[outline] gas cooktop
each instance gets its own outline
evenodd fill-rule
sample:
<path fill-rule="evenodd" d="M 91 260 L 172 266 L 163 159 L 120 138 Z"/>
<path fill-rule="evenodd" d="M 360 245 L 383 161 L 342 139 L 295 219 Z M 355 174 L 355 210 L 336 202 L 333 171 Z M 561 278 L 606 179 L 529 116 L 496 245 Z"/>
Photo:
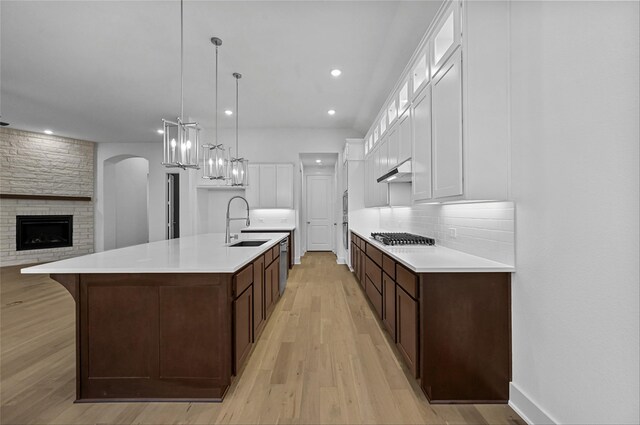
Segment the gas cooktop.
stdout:
<path fill-rule="evenodd" d="M 380 233 L 376 233 L 372 232 L 371 235 L 372 238 L 386 245 L 435 245 L 435 241 L 434 239 L 418 235 L 407 233 L 388 233 L 384 232 Z"/>

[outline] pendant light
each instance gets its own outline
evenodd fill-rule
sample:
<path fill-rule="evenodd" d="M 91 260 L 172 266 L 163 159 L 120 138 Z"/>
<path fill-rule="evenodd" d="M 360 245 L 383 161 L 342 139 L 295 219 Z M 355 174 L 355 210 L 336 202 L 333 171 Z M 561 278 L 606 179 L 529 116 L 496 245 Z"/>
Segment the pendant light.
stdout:
<path fill-rule="evenodd" d="M 240 157 L 238 148 L 239 120 L 239 80 L 243 76 L 238 73 L 233 73 L 233 76 L 236 80 L 236 157 L 231 158 L 230 171 L 231 173 L 230 178 L 232 186 L 248 186 L 248 160 L 244 158 Z"/>
<path fill-rule="evenodd" d="M 168 168 L 199 169 L 199 133 L 200 129 L 197 122 L 184 122 L 184 48 L 183 25 L 183 0 L 180 0 L 180 7 L 180 90 L 181 94 L 180 115 L 175 122 L 170 121 L 163 119 L 163 136 L 164 152 L 162 164 Z"/>
<path fill-rule="evenodd" d="M 202 145 L 203 151 L 203 174 L 201 178 L 213 180 L 225 180 L 229 174 L 228 170 L 229 160 L 226 156 L 224 146 L 218 142 L 218 54 L 218 49 L 222 44 L 222 40 L 217 37 L 212 37 L 211 42 L 215 47 L 215 133 L 213 143 Z"/>

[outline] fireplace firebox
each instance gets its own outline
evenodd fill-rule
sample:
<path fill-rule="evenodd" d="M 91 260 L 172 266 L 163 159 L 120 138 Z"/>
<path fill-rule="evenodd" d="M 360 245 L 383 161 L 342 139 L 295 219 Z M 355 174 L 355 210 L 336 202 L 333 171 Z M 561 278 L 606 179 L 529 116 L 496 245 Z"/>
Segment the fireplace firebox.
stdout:
<path fill-rule="evenodd" d="M 16 216 L 16 251 L 31 250 L 74 246 L 72 242 L 73 225 L 73 215 L 33 215 L 23 216 Z"/>

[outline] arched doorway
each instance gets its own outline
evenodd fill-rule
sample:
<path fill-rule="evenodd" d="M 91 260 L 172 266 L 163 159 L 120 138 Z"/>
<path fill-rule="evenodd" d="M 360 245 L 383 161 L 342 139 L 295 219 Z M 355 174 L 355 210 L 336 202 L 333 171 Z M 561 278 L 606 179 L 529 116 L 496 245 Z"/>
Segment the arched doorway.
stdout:
<path fill-rule="evenodd" d="M 120 155 L 104 160 L 104 249 L 108 250 L 149 242 L 148 197 L 149 185 L 148 181 L 149 167 L 149 161 L 144 158 L 127 155 Z"/>

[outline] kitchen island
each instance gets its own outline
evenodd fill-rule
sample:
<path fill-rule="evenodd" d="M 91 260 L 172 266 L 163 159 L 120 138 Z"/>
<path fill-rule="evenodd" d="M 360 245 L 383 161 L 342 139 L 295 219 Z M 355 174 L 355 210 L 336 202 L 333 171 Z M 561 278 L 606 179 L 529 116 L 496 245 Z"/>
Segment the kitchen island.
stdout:
<path fill-rule="evenodd" d="M 288 237 L 287 233 L 242 234 L 238 240 L 226 245 L 222 234 L 205 234 L 133 246 L 26 268 L 21 271 L 26 274 L 47 274 L 66 288 L 74 298 L 76 307 L 76 402 L 120 401 L 221 401 L 233 378 L 240 371 L 279 297 L 279 242 Z M 242 241 L 266 241 L 258 246 L 231 246 Z M 256 245 L 260 242 L 247 242 Z"/>

